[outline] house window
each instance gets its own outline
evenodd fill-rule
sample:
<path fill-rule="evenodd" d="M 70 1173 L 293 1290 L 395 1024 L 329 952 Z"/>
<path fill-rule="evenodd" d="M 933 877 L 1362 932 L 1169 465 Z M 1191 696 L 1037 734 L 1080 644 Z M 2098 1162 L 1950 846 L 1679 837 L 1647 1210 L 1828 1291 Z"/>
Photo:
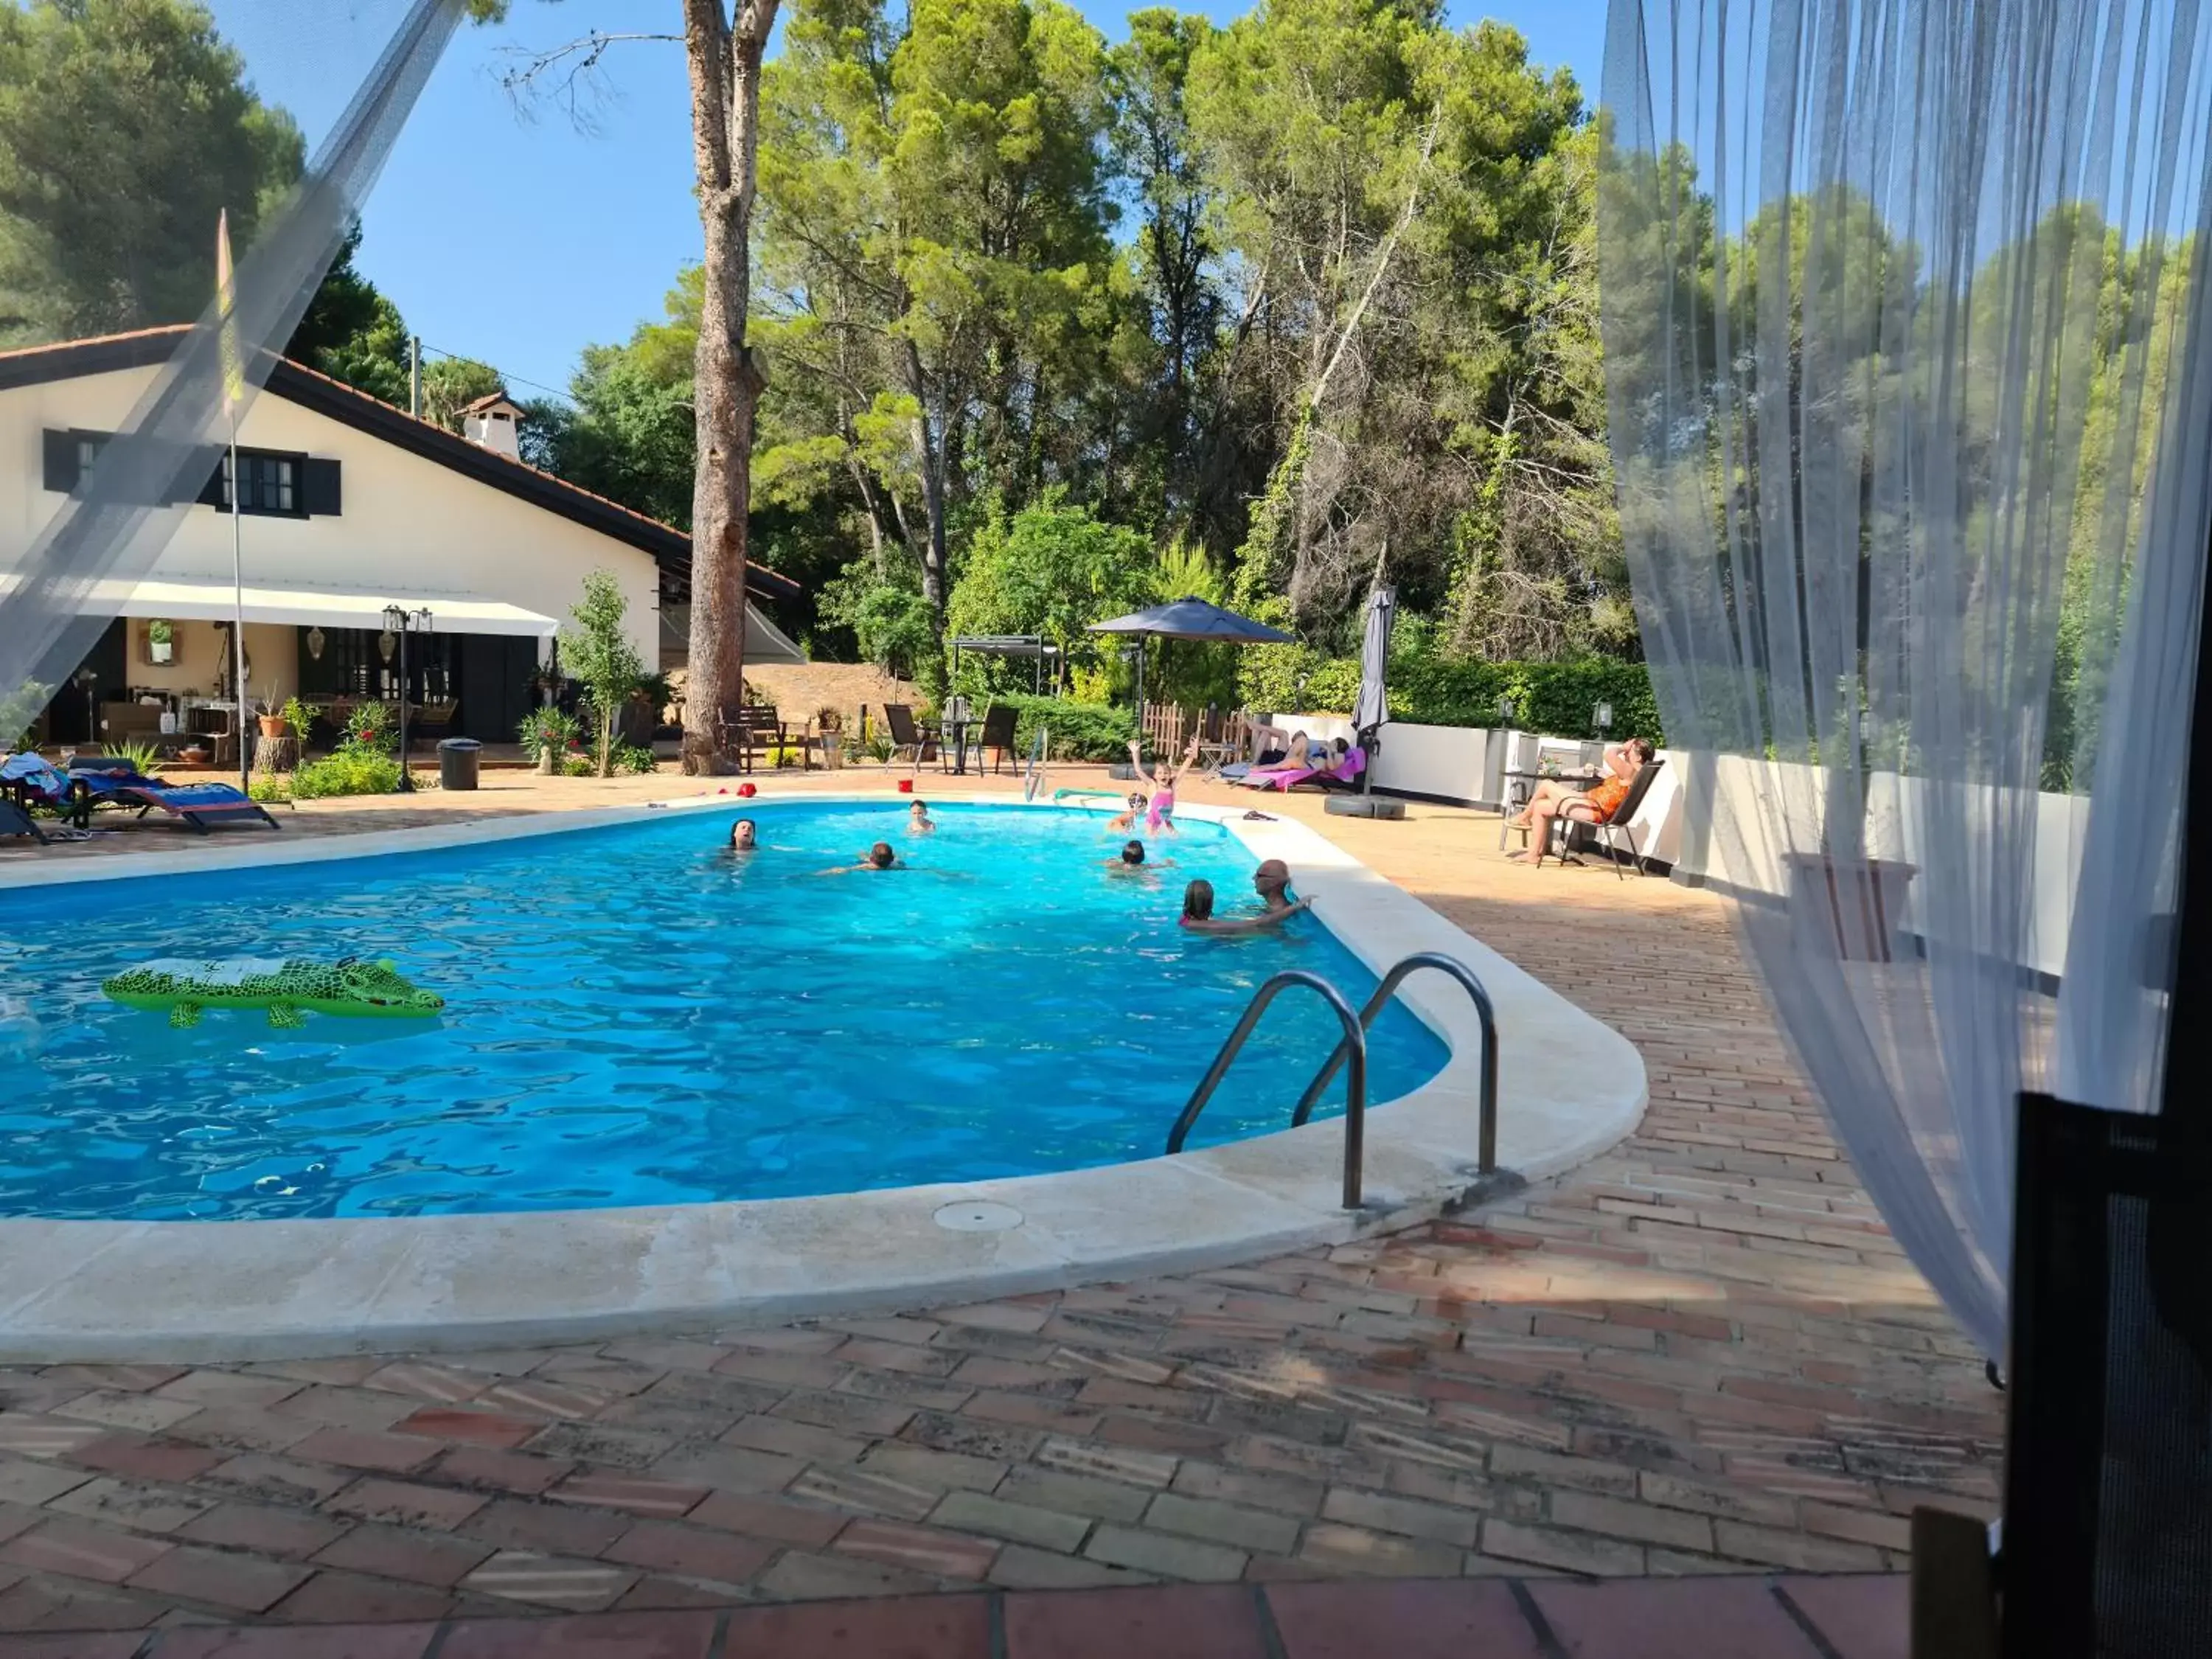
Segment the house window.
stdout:
<path fill-rule="evenodd" d="M 244 449 L 237 453 L 237 462 L 245 483 L 238 509 L 245 514 L 306 516 L 301 498 L 301 474 L 305 457 Z M 211 481 L 211 495 L 202 497 L 227 510 L 231 507 L 232 456 L 226 451 L 216 478 Z"/>
<path fill-rule="evenodd" d="M 76 435 L 76 489 L 80 494 L 93 476 L 98 458 L 106 442 L 106 436 L 83 434 Z"/>

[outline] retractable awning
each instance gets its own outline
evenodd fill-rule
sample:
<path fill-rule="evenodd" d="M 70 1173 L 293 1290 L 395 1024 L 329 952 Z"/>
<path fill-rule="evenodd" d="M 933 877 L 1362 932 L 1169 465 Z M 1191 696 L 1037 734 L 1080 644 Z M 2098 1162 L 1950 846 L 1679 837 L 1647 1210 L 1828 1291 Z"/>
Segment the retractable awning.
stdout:
<path fill-rule="evenodd" d="M 173 577 L 138 581 L 125 590 L 120 583 L 98 583 L 92 597 L 94 607 L 126 617 L 228 622 L 237 612 L 240 597 L 246 622 L 380 630 L 386 605 L 397 602 L 410 611 L 428 607 L 436 632 L 548 638 L 558 633 L 558 620 L 502 601 L 464 593 L 351 590 L 303 586 L 246 585 L 236 598 L 228 580 Z"/>

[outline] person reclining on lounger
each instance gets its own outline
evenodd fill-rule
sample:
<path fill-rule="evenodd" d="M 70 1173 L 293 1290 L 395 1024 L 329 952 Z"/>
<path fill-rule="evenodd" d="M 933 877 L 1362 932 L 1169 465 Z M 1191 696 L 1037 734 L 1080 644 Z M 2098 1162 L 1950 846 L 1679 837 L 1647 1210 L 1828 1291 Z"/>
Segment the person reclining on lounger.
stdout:
<path fill-rule="evenodd" d="M 1605 762 L 1609 775 L 1585 793 L 1553 779 L 1540 780 L 1527 806 L 1511 823 L 1533 831 L 1530 847 L 1509 855 L 1511 860 L 1540 866 L 1556 818 L 1595 824 L 1608 822 L 1625 799 L 1640 768 L 1652 759 L 1656 750 L 1649 739 L 1632 738 L 1605 750 Z"/>
<path fill-rule="evenodd" d="M 1213 915 L 1214 892 L 1210 882 L 1195 878 L 1187 888 L 1181 926 L 1189 931 L 1219 935 L 1249 933 L 1278 927 L 1293 915 L 1310 908 L 1310 899 L 1289 900 L 1287 891 L 1291 878 L 1286 866 L 1280 860 L 1267 860 L 1254 871 L 1253 885 L 1264 907 L 1258 915 L 1235 918 L 1216 918 Z"/>

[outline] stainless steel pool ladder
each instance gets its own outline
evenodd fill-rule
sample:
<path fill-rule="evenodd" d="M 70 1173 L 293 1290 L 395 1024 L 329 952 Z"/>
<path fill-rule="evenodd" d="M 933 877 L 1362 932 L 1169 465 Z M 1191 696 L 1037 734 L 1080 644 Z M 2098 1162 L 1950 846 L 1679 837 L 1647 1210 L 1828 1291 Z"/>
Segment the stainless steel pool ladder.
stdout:
<path fill-rule="evenodd" d="M 1192 1127 L 1268 1005 L 1282 991 L 1298 984 L 1319 993 L 1338 1018 L 1345 1035 L 1302 1095 L 1292 1114 L 1292 1127 L 1304 1125 L 1338 1071 L 1348 1065 L 1342 1206 L 1358 1209 L 1362 1194 L 1368 1030 L 1407 977 L 1423 967 L 1444 972 L 1466 989 L 1477 1011 L 1482 1045 L 1479 1113 L 1478 1174 L 1486 1178 L 1496 1175 L 1498 1045 L 1494 1010 L 1485 987 L 1467 965 L 1441 952 L 1423 951 L 1403 958 L 1385 973 L 1365 1005 L 1356 1013 L 1333 983 L 1306 970 L 1285 970 L 1261 985 L 1171 1129 L 1165 1150 L 1170 1156 L 1181 1152 Z"/>

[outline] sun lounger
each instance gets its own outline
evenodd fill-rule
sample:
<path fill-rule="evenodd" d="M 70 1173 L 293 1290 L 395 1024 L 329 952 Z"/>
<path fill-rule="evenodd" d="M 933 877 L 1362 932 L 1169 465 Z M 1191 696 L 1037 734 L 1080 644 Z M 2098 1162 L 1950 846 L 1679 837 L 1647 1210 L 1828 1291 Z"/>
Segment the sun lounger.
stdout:
<path fill-rule="evenodd" d="M 1335 767 L 1328 769 L 1254 769 L 1231 781 L 1246 787 L 1273 787 L 1286 792 L 1301 787 L 1326 790 L 1355 788 L 1367 761 L 1364 750 L 1353 747 Z"/>
<path fill-rule="evenodd" d="M 43 846 L 50 838 L 23 807 L 10 800 L 0 798 L 0 836 L 29 836 Z"/>
<path fill-rule="evenodd" d="M 201 835 L 216 823 L 258 821 L 274 830 L 282 827 L 264 806 L 230 785 L 216 783 L 167 786 L 148 781 L 114 785 L 104 792 L 118 804 L 139 805 L 141 818 L 155 811 Z"/>

